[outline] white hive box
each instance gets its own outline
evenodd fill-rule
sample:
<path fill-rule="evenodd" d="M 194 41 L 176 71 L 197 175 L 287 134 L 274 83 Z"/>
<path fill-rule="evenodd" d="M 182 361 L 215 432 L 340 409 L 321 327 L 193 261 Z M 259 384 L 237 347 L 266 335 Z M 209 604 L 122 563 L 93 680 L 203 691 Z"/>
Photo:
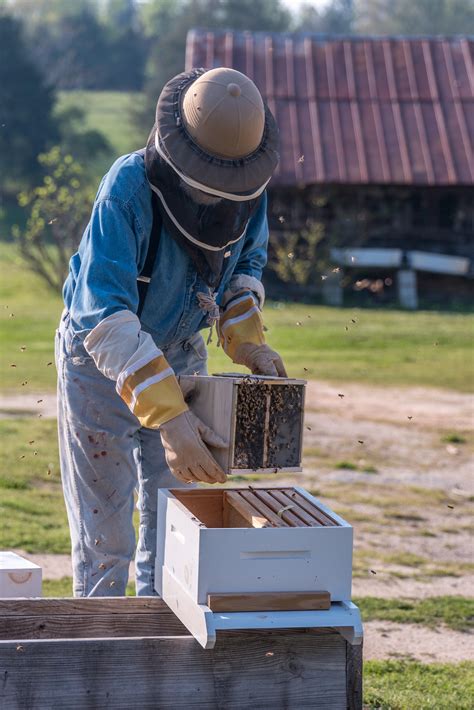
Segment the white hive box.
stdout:
<path fill-rule="evenodd" d="M 0 551 L 0 598 L 29 597 L 37 597 L 41 596 L 42 586 L 42 571 L 41 567 L 12 552 L 6 551 Z"/>
<path fill-rule="evenodd" d="M 299 488 L 253 488 L 249 489 L 208 489 L 204 490 L 160 489 L 158 499 L 157 585 L 164 566 L 169 571 L 197 603 L 207 603 L 209 594 L 223 593 L 282 592 L 311 592 L 317 590 L 328 592 L 332 601 L 351 600 L 353 530 L 351 526 L 304 490 Z M 254 511 L 252 520 L 245 519 L 245 509 Z"/>
<path fill-rule="evenodd" d="M 244 489 L 160 489 L 158 496 L 157 552 L 154 588 L 205 648 L 214 647 L 216 629 L 255 628 L 336 627 L 353 643 L 360 643 L 362 629 L 358 609 L 351 602 L 353 530 L 349 524 L 302 488 L 250 488 Z"/>
<path fill-rule="evenodd" d="M 180 376 L 180 382 L 185 392 L 191 389 L 191 394 L 186 398 L 192 411 L 206 424 L 229 443 L 229 448 L 224 450 L 211 448 L 212 453 L 226 473 L 275 472 L 301 472 L 305 380 L 226 374 L 209 376 Z"/>

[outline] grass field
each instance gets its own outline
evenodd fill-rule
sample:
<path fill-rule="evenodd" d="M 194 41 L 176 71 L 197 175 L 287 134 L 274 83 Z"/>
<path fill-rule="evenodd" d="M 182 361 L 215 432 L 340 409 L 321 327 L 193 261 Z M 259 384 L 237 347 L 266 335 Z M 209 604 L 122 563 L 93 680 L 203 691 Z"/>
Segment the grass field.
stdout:
<path fill-rule="evenodd" d="M 377 384 L 422 385 L 449 388 L 465 391 L 474 391 L 474 366 L 472 348 L 474 316 L 467 314 L 340 309 L 315 306 L 275 303 L 267 303 L 265 313 L 269 343 L 281 352 L 292 376 L 332 380 L 336 382 L 354 381 Z M 48 365 L 53 359 L 53 337 L 62 307 L 61 297 L 50 292 L 36 276 L 25 269 L 13 245 L 0 243 L 0 299 L 1 389 L 19 392 L 31 390 L 53 389 L 55 385 L 55 365 Z M 210 372 L 238 370 L 215 344 L 210 346 Z"/>
<path fill-rule="evenodd" d="M 57 110 L 61 110 L 76 107 L 82 109 L 85 113 L 85 123 L 84 128 L 98 130 L 106 136 L 112 148 L 110 155 L 104 155 L 94 162 L 94 173 L 101 176 L 116 157 L 140 148 L 144 146 L 148 137 L 144 132 L 142 136 L 133 123 L 132 110 L 141 101 L 142 95 L 138 93 L 103 91 L 98 92 L 90 91 L 61 91 L 58 96 Z M 153 116 L 150 120 L 150 131 L 153 123 Z"/>
<path fill-rule="evenodd" d="M 364 664 L 364 707 L 371 710 L 472 710 L 474 693 L 474 663 L 466 662 L 455 664 L 427 664 L 405 661 L 369 661 Z"/>
<path fill-rule="evenodd" d="M 374 620 L 386 620 L 398 623 L 415 623 L 434 628 L 438 627 L 443 624 L 457 631 L 468 631 L 474 627 L 474 599 L 457 596 L 446 596 L 444 597 L 431 597 L 424 599 L 402 599 L 371 597 L 353 598 L 354 603 L 361 609 L 364 622 Z"/>
<path fill-rule="evenodd" d="M 30 552 L 70 553 L 69 533 L 60 480 L 57 446 L 56 421 L 33 418 L 0 420 L 1 459 L 0 472 L 0 549 L 20 548 Z"/>

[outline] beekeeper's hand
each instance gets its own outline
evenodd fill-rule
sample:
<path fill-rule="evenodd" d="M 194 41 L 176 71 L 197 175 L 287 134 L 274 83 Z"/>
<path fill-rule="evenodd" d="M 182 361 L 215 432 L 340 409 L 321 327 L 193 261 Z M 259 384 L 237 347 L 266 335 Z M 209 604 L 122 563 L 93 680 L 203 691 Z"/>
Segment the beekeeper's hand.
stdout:
<path fill-rule="evenodd" d="M 173 475 L 180 480 L 186 483 L 194 482 L 217 483 L 225 483 L 227 476 L 212 456 L 206 444 L 218 448 L 225 448 L 229 445 L 219 436 L 190 411 L 185 411 L 160 426 L 160 432 L 167 463 Z"/>
<path fill-rule="evenodd" d="M 259 375 L 264 375 L 276 377 L 287 377 L 286 370 L 280 355 L 265 344 L 258 345 L 251 343 L 243 343 L 237 347 L 234 357 L 234 362 L 246 366 L 251 370 L 252 374 Z"/>

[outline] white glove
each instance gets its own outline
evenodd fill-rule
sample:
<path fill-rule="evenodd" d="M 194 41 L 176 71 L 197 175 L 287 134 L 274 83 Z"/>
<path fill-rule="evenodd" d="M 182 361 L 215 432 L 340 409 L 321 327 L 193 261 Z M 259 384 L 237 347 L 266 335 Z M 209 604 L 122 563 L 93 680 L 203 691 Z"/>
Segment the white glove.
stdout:
<path fill-rule="evenodd" d="M 250 369 L 253 375 L 264 375 L 276 377 L 288 377 L 282 360 L 279 354 L 273 350 L 266 344 L 258 345 L 251 343 L 243 343 L 237 347 L 233 361 L 237 364 L 241 364 Z"/>
<path fill-rule="evenodd" d="M 190 411 L 186 411 L 161 425 L 159 429 L 167 463 L 173 475 L 180 480 L 186 483 L 195 482 L 216 483 L 217 482 L 224 483 L 227 479 L 226 475 L 207 448 L 206 443 L 217 448 L 225 448 L 229 445 Z"/>

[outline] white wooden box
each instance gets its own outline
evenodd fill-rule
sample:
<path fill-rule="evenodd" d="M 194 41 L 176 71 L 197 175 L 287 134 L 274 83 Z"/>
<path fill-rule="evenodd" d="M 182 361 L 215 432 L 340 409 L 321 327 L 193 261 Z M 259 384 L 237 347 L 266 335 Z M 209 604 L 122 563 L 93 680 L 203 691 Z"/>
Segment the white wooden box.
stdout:
<path fill-rule="evenodd" d="M 0 551 L 0 598 L 25 597 L 37 597 L 41 596 L 42 586 L 42 571 L 41 567 L 12 552 L 6 551 Z"/>
<path fill-rule="evenodd" d="M 209 594 L 234 593 L 314 592 L 324 591 L 329 593 L 331 602 L 351 600 L 353 530 L 349 524 L 301 488 L 250 488 L 245 489 L 160 489 L 158 497 L 158 519 L 156 573 L 156 591 L 162 596 L 163 575 L 176 581 L 193 603 L 207 604 Z"/>
<path fill-rule="evenodd" d="M 275 472 L 301 472 L 305 384 L 303 380 L 234 374 L 209 376 L 180 376 L 180 383 L 185 391 L 190 390 L 191 394 L 186 398 L 192 411 L 206 424 L 229 443 L 228 449 L 217 449 L 210 447 L 213 455 L 226 473 Z"/>

